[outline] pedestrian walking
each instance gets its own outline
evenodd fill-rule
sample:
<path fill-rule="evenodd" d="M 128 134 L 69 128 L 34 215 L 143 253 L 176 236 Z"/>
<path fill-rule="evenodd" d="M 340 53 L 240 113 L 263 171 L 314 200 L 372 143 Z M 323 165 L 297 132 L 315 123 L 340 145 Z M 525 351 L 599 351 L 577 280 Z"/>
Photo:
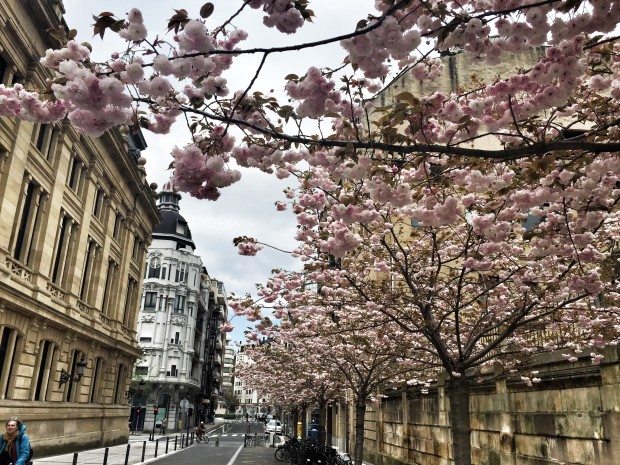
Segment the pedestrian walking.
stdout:
<path fill-rule="evenodd" d="M 14 417 L 6 422 L 6 432 L 0 438 L 0 465 L 8 465 L 12 463 L 14 465 L 27 465 L 31 455 L 31 450 L 29 438 L 26 434 L 26 425 L 21 422 L 18 418 Z"/>
<path fill-rule="evenodd" d="M 165 435 L 166 434 L 167 418 L 163 418 L 161 424 L 160 429 L 160 433 L 161 435 Z"/>

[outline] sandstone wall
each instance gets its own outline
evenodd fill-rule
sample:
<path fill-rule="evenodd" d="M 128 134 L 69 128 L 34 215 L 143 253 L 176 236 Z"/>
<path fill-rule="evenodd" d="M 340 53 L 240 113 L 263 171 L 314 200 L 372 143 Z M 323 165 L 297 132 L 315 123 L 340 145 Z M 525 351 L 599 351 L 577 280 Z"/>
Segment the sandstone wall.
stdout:
<path fill-rule="evenodd" d="M 472 435 L 472 456 L 474 465 L 620 465 L 620 364 L 617 349 L 606 358 L 606 364 L 597 367 L 586 360 L 576 364 L 559 363 L 550 357 L 540 367 L 544 382 L 529 388 L 517 378 L 490 381 L 473 388 L 470 403 Z M 392 393 L 380 401 L 368 402 L 365 418 L 365 460 L 377 465 L 452 465 L 448 411 L 449 402 L 440 384 L 426 395 L 413 391 Z M 349 429 L 349 437 L 353 439 L 353 430 Z M 354 424 L 351 416 L 348 425 Z"/>

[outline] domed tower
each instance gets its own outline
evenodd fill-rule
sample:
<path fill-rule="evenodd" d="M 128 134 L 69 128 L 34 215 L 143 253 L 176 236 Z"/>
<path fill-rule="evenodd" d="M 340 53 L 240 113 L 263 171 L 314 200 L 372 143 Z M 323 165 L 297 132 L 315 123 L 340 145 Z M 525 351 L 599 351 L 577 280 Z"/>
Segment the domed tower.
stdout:
<path fill-rule="evenodd" d="M 152 234 L 153 239 L 170 240 L 175 241 L 177 250 L 189 247 L 193 252 L 195 249 L 195 245 L 192 239 L 191 232 L 186 220 L 179 214 L 179 203 L 181 196 L 174 188 L 170 182 L 166 182 L 158 196 L 157 206 L 162 216 L 162 221 L 154 230 Z"/>

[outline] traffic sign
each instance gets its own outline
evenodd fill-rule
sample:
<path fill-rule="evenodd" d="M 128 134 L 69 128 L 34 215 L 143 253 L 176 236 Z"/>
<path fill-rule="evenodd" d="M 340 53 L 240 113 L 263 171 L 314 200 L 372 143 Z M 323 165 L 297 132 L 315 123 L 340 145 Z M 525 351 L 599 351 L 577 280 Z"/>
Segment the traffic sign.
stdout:
<path fill-rule="evenodd" d="M 180 408 L 184 411 L 188 411 L 187 410 L 189 407 L 189 400 L 185 398 L 179 402 L 179 404 Z"/>

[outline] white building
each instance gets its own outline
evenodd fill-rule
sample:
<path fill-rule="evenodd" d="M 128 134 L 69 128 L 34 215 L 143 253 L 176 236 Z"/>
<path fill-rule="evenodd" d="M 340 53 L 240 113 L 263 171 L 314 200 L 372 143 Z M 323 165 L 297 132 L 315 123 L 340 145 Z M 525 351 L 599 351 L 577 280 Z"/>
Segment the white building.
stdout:
<path fill-rule="evenodd" d="M 158 196 L 158 207 L 163 220 L 152 233 L 152 243 L 148 250 L 143 293 L 138 326 L 138 337 L 144 356 L 136 362 L 133 385 L 132 416 L 133 427 L 138 430 L 158 427 L 165 421 L 166 429 L 173 429 L 208 419 L 213 413 L 214 403 L 213 394 L 219 395 L 221 379 L 221 359 L 217 353 L 222 344 L 221 323 L 226 320 L 226 305 L 223 284 L 209 277 L 200 257 L 195 252 L 195 247 L 187 221 L 179 214 L 179 201 L 181 196 L 167 184 Z M 180 404 L 181 399 L 186 399 L 190 402 L 187 411 L 181 411 Z M 146 407 L 146 411 L 137 412 L 137 406 Z M 154 419 L 155 408 L 158 414 Z"/>
<path fill-rule="evenodd" d="M 225 394 L 233 391 L 233 376 L 235 352 L 234 348 L 230 344 L 230 340 L 229 336 L 226 340 L 227 344 L 224 349 L 224 353 L 222 371 L 222 375 L 221 392 L 223 395 L 221 399 L 218 403 L 218 406 L 215 412 L 216 416 L 222 416 L 229 412 L 224 396 Z"/>
<path fill-rule="evenodd" d="M 245 417 L 247 413 L 250 419 L 258 415 L 264 415 L 275 412 L 273 406 L 269 404 L 268 398 L 264 397 L 255 389 L 251 389 L 244 385 L 244 383 L 239 377 L 233 376 L 233 382 L 234 394 L 239 402 L 235 412 L 240 417 Z M 249 363 L 254 363 L 245 352 L 243 345 L 235 357 L 235 369 Z"/>

